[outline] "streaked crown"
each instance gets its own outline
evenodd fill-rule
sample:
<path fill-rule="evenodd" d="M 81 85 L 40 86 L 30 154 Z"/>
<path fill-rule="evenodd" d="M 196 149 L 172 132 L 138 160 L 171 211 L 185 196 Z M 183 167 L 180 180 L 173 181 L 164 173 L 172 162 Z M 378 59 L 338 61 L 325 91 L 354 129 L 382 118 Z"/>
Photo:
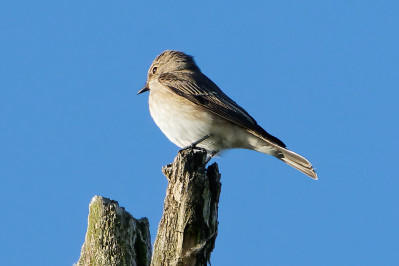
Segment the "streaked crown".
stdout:
<path fill-rule="evenodd" d="M 187 71 L 191 72 L 200 71 L 199 67 L 196 64 L 192 56 L 191 56 L 179 51 L 167 50 L 162 53 L 156 57 L 151 66 L 148 72 L 148 80 L 153 76 L 158 76 L 164 73 L 170 73 L 183 71 Z"/>

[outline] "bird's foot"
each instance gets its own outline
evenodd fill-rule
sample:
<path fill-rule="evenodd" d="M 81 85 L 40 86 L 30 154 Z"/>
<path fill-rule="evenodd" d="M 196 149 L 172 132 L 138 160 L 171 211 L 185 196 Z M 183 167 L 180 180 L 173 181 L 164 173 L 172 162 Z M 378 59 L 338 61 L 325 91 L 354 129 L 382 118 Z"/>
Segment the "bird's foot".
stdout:
<path fill-rule="evenodd" d="M 219 152 L 217 151 L 212 151 L 209 156 L 208 156 L 206 160 L 205 165 Z"/>
<path fill-rule="evenodd" d="M 209 135 L 205 135 L 205 136 L 189 145 L 183 148 L 182 149 L 182 150 L 189 149 L 200 149 L 202 148 L 197 148 L 196 145 L 197 145 L 203 141 L 209 138 L 211 136 Z"/>
<path fill-rule="evenodd" d="M 189 150 L 194 150 L 194 149 L 198 150 L 202 150 L 208 152 L 207 150 L 203 148 L 197 147 L 198 144 L 207 139 L 211 136 L 209 135 L 207 135 L 189 145 L 181 149 L 182 150 L 191 149 Z M 220 151 L 212 151 L 207 157 L 207 158 L 205 162 L 205 166 L 216 154 Z"/>

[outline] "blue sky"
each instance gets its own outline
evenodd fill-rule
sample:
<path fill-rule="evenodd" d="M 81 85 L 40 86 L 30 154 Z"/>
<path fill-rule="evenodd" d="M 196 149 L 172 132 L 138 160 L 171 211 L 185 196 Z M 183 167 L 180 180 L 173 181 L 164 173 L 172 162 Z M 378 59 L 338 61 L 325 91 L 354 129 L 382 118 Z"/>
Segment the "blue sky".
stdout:
<path fill-rule="evenodd" d="M 151 119 L 148 109 L 148 94 L 136 96 L 136 92 L 144 85 L 148 68 L 156 55 L 167 49 L 178 49 L 194 56 L 202 71 L 255 118 L 267 131 L 283 140 L 289 148 L 307 157 L 317 169 L 320 180 L 314 181 L 270 156 L 246 150 L 232 150 L 217 158 L 222 176 L 222 190 L 219 208 L 219 233 L 211 261 L 213 265 L 399 265 L 398 167 L 399 27 L 398 1 L 203 1 L 199 2 L 173 1 L 4 1 L 0 2 L 0 194 L 3 200 L 0 223 L 0 254 L 3 265 L 71 265 L 78 260 L 87 225 L 88 205 L 94 194 L 115 199 L 137 218 L 149 217 L 153 240 L 161 217 L 167 183 L 160 168 L 173 160 L 178 148 L 168 141 Z"/>

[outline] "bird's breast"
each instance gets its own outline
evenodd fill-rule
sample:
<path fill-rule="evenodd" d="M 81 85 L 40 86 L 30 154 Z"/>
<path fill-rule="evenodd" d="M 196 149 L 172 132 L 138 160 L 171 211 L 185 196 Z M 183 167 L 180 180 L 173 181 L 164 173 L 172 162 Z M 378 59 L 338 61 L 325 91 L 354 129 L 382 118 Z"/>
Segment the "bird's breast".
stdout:
<path fill-rule="evenodd" d="M 151 115 L 156 124 L 167 137 L 171 141 L 178 146 L 182 148 L 187 146 L 210 133 L 213 121 L 210 114 L 186 99 L 170 92 L 165 89 L 163 90 L 151 90 L 149 98 L 149 107 Z"/>

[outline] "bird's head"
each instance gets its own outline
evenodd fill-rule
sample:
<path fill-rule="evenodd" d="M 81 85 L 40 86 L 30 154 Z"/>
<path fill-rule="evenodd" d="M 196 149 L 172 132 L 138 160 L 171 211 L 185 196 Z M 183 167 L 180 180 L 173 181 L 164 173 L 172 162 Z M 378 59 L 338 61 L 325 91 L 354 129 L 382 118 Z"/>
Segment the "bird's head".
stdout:
<path fill-rule="evenodd" d="M 158 55 L 151 65 L 148 71 L 146 85 L 136 94 L 140 94 L 150 90 L 149 85 L 152 80 L 158 79 L 161 75 L 166 73 L 185 72 L 191 72 L 200 71 L 194 60 L 192 56 L 191 56 L 179 51 L 167 50 L 162 53 Z"/>

